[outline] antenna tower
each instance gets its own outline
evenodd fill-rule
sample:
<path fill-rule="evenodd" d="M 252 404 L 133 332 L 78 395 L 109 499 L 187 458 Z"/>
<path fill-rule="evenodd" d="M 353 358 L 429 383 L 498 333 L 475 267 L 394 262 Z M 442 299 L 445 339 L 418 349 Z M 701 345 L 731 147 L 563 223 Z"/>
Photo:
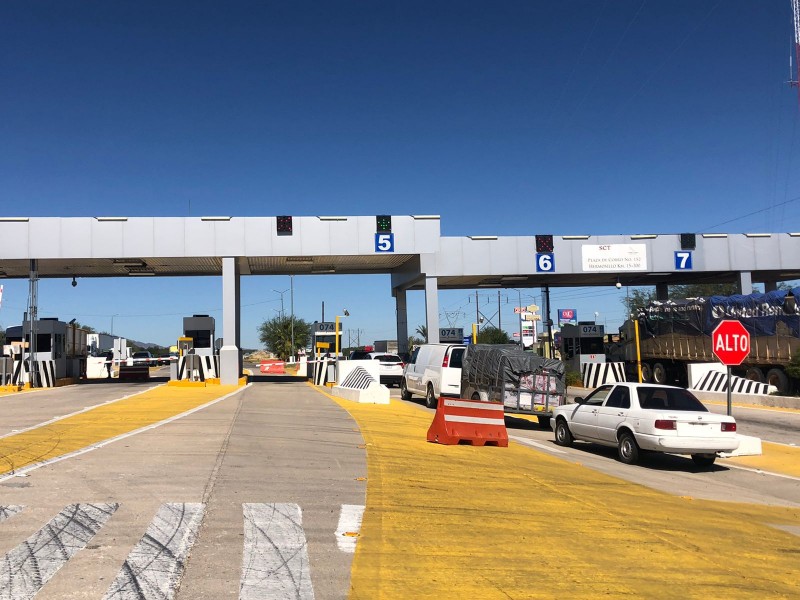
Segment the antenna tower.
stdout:
<path fill-rule="evenodd" d="M 792 68 L 792 57 L 790 52 L 790 78 L 788 82 L 792 87 L 798 87 L 798 93 L 800 99 L 800 0 L 791 0 L 793 13 L 794 33 L 794 55 L 795 69 Z"/>

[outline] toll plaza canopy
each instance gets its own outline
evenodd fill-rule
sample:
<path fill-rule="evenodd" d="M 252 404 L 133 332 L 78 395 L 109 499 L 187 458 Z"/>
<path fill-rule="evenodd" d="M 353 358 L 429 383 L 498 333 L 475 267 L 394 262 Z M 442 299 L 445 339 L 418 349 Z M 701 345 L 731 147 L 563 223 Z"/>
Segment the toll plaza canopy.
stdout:
<path fill-rule="evenodd" d="M 223 345 L 220 352 L 223 383 L 235 383 L 241 371 L 239 323 L 240 275 L 317 274 L 389 274 L 397 308 L 397 339 L 401 345 L 407 339 L 406 290 L 424 290 L 430 342 L 438 341 L 438 289 L 455 289 L 557 286 L 656 286 L 658 298 L 666 298 L 668 285 L 697 282 L 738 282 L 741 293 L 750 293 L 754 282 L 764 283 L 766 292 L 775 289 L 778 282 L 800 278 L 800 233 L 595 235 L 441 236 L 439 215 L 374 216 L 162 217 L 0 217 L 0 278 L 113 277 L 217 275 L 223 278 Z"/>

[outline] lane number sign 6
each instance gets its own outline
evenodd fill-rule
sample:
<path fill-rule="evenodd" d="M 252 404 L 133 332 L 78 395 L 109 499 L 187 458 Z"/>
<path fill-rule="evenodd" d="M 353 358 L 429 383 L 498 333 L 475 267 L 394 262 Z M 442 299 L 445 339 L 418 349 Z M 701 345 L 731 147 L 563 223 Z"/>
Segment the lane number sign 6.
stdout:
<path fill-rule="evenodd" d="M 546 273 L 555 272 L 555 264 L 554 253 L 550 252 L 546 252 L 542 253 L 536 253 L 536 268 L 537 272 L 544 272 Z"/>
<path fill-rule="evenodd" d="M 675 270 L 693 270 L 692 261 L 692 252 L 688 251 L 675 251 Z"/>
<path fill-rule="evenodd" d="M 375 233 L 375 252 L 394 252 L 394 233 Z"/>

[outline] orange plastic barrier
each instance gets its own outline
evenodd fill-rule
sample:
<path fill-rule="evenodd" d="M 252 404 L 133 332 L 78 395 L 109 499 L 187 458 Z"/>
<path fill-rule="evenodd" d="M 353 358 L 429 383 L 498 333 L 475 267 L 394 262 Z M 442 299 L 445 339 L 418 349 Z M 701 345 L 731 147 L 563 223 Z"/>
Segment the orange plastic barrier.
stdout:
<path fill-rule="evenodd" d="M 490 445 L 504 447 L 508 447 L 508 437 L 504 419 L 504 404 L 454 398 L 440 397 L 433 421 L 427 433 L 427 441 L 448 445 L 463 443 L 479 446 Z"/>
<path fill-rule="evenodd" d="M 281 374 L 285 374 L 285 362 L 277 359 L 273 359 L 271 360 L 262 360 L 260 364 L 260 373 Z"/>

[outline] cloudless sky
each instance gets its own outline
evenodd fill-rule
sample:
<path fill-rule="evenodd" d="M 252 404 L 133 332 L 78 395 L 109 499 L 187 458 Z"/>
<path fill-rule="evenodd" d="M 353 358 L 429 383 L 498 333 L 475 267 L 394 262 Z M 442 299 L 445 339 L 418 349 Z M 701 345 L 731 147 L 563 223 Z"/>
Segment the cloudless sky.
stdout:
<path fill-rule="evenodd" d="M 0 4 L 0 214 L 4 216 L 190 216 L 440 214 L 442 235 L 625 234 L 643 233 L 800 231 L 800 102 L 787 83 L 793 31 L 790 0 L 600 0 L 492 2 L 293 2 L 5 1 Z M 221 282 L 216 278 L 124 280 L 41 280 L 40 313 L 111 330 L 129 338 L 169 346 L 181 333 L 181 317 L 197 313 L 215 315 L 221 328 Z M 326 321 L 348 308 L 344 342 L 396 338 L 389 276 L 298 276 L 294 278 L 294 312 L 300 318 L 319 321 L 324 300 Z M 257 324 L 290 308 L 289 276 L 242 278 L 242 338 L 244 347 L 257 347 Z M 576 308 L 580 319 L 597 318 L 611 329 L 623 321 L 622 289 L 552 289 L 552 309 Z M 440 292 L 440 322 L 469 328 L 475 317 L 475 290 Z M 6 280 L 0 324 L 20 324 L 27 299 L 27 281 Z M 537 289 L 500 292 L 502 327 L 515 332 L 513 305 L 541 300 Z M 409 329 L 425 322 L 422 292 L 409 293 Z M 497 290 L 479 294 L 480 312 L 497 323 Z"/>

